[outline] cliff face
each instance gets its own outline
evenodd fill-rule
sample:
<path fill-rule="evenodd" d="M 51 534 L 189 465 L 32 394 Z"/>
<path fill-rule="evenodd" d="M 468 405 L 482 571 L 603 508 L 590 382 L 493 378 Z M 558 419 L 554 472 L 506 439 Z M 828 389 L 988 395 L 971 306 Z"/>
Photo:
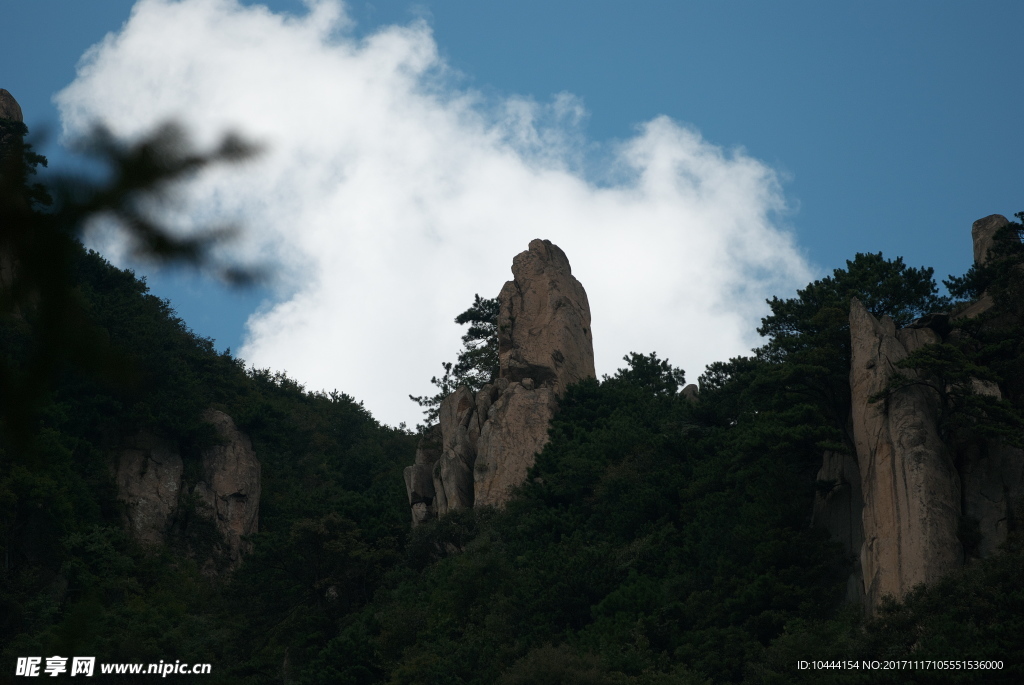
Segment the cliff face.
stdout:
<path fill-rule="evenodd" d="M 201 455 L 202 479 L 191 488 L 198 514 L 212 521 L 221 542 L 214 546 L 215 555 L 229 568 L 236 568 L 251 546 L 241 538 L 258 531 L 259 500 L 261 489 L 260 465 L 248 437 L 237 429 L 229 416 L 220 411 L 208 410 L 203 419 L 212 424 L 221 443 L 204 450 Z M 143 431 L 123 447 L 118 456 L 116 466 L 118 497 L 124 504 L 126 524 L 137 541 L 148 545 L 163 544 L 181 510 L 183 496 L 187 491 L 184 480 L 184 465 L 176 446 Z"/>
<path fill-rule="evenodd" d="M 125 505 L 125 516 L 127 527 L 135 539 L 145 544 L 153 545 L 163 543 L 174 514 L 177 509 L 182 484 L 183 462 L 175 446 L 151 434 L 142 432 L 126 444 L 120 453 L 116 470 L 118 497 Z"/>
<path fill-rule="evenodd" d="M 887 399 L 871 404 L 868 398 L 884 389 L 896 370 L 895 364 L 923 345 L 942 341 L 934 331 L 926 328 L 897 330 L 888 316 L 879 322 L 855 298 L 851 304 L 850 322 L 852 347 L 851 383 L 854 436 L 863 497 L 863 538 L 860 557 L 865 599 L 874 608 L 887 593 L 899 597 L 918 584 L 932 582 L 960 565 L 964 556 L 958 537 L 961 493 L 959 476 L 954 466 L 950 448 L 944 444 L 938 433 L 938 395 L 927 385 L 909 385 L 891 394 Z"/>
<path fill-rule="evenodd" d="M 414 525 L 454 509 L 505 504 L 513 488 L 522 483 L 537 454 L 547 441 L 547 427 L 557 407 L 557 399 L 568 385 L 595 375 L 589 305 L 583 286 L 572 276 L 569 262 L 562 250 L 547 240 L 535 240 L 513 260 L 513 280 L 506 283 L 499 295 L 500 311 L 498 321 L 500 377 L 474 394 L 463 386 L 444 400 L 439 411 L 439 424 L 423 436 L 414 465 L 405 469 L 405 480 Z"/>
<path fill-rule="evenodd" d="M 206 515 L 212 519 L 226 546 L 223 550 L 232 569 L 240 564 L 243 555 L 251 551 L 251 544 L 242 538 L 258 532 L 259 503 L 261 491 L 261 466 L 255 454 L 248 436 L 238 430 L 230 416 L 217 410 L 208 410 L 203 418 L 213 425 L 222 443 L 204 450 L 202 454 L 203 480 L 197 483 L 193 491 L 205 505 Z"/>
<path fill-rule="evenodd" d="M 960 333 L 949 329 L 950 315 L 930 315 L 899 331 L 888 317 L 877 320 L 854 298 L 850 312 L 852 433 L 855 445 L 855 456 L 826 452 L 818 479 L 838 483 L 830 492 L 816 499 L 813 521 L 829 530 L 860 562 L 850 581 L 849 599 L 860 599 L 871 613 L 886 594 L 901 598 L 918 583 L 928 583 L 965 564 L 964 535 L 970 536 L 971 554 L 984 557 L 995 553 L 1013 523 L 1014 512 L 1024 496 L 1024 452 L 995 440 L 978 440 L 968 444 L 947 444 L 939 432 L 940 404 L 937 380 L 917 371 L 901 369 L 903 376 L 921 383 L 906 385 L 873 404 L 869 399 L 887 387 L 897 369 L 895 364 L 926 344 L 943 342 Z M 1008 223 L 1004 216 L 993 215 L 977 221 L 972 228 L 976 264 L 985 264 L 996 232 Z M 951 319 L 976 317 L 994 305 L 987 293 Z M 971 388 L 976 393 L 1000 396 L 1002 391 L 995 384 L 974 379 Z"/>

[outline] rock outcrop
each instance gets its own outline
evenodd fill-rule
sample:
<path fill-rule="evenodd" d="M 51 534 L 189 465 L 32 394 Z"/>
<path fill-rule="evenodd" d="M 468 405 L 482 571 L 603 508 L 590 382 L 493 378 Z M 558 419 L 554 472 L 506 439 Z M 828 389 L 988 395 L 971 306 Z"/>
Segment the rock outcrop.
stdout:
<path fill-rule="evenodd" d="M 202 452 L 203 480 L 196 484 L 193 492 L 205 505 L 227 547 L 225 551 L 230 567 L 237 567 L 243 555 L 251 551 L 251 544 L 242 538 L 258 532 L 258 519 L 261 488 L 261 465 L 257 459 L 248 436 L 239 431 L 230 416 L 220 411 L 210 409 L 204 415 L 204 420 L 213 425 L 222 444 L 208 448 Z"/>
<path fill-rule="evenodd" d="M 417 525 L 432 517 L 436 508 L 435 502 L 436 496 L 433 477 L 433 468 L 441 456 L 441 435 L 439 425 L 435 425 L 422 437 L 417 448 L 414 465 L 407 467 L 404 471 L 405 482 L 410 506 L 412 510 L 413 526 Z"/>
<path fill-rule="evenodd" d="M 19 104 L 11 94 L 10 92 L 5 89 L 0 88 L 0 120 L 8 120 L 23 123 L 23 115 L 22 110 Z"/>
<path fill-rule="evenodd" d="M 212 424 L 220 443 L 204 450 L 201 455 L 201 480 L 192 484 L 185 483 L 184 463 L 176 445 L 144 431 L 127 442 L 117 455 L 115 471 L 119 499 L 124 503 L 126 524 L 135 539 L 145 545 L 165 544 L 190 492 L 198 514 L 211 520 L 219 541 L 213 547 L 221 567 L 236 568 L 251 547 L 243 538 L 258 531 L 259 502 L 261 491 L 261 467 L 248 437 L 238 429 L 228 414 L 210 409 L 204 415 L 204 420 Z"/>
<path fill-rule="evenodd" d="M 116 470 L 118 497 L 125 505 L 124 513 L 126 526 L 134 538 L 143 544 L 152 545 L 162 544 L 178 507 L 182 484 L 183 462 L 176 448 L 168 442 L 146 432 L 141 432 L 125 444 L 118 455 Z"/>
<path fill-rule="evenodd" d="M 501 376 L 514 383 L 530 378 L 537 387 L 549 387 L 559 396 L 569 384 L 595 375 L 589 304 L 583 286 L 572 276 L 568 260 L 563 251 L 548 240 L 533 240 L 526 251 L 514 257 L 512 268 L 514 280 L 506 282 L 499 295 L 498 339 Z"/>
<path fill-rule="evenodd" d="M 548 439 L 548 425 L 557 408 L 557 394 L 551 387 L 535 387 L 528 377 L 520 382 L 511 382 L 497 397 L 493 404 L 489 420 L 484 423 L 478 445 L 478 455 L 474 470 L 474 502 L 476 506 L 499 506 L 506 501 L 511 490 L 525 481 L 528 470 L 534 465 L 534 456 L 542 450 Z"/>
<path fill-rule="evenodd" d="M 972 556 L 983 557 L 996 553 L 1015 522 L 1014 516 L 1024 499 L 1024 451 L 995 440 L 974 440 L 969 444 L 947 443 L 939 431 L 940 386 L 940 380 L 910 369 L 897 369 L 897 363 L 924 345 L 950 341 L 963 334 L 951 324 L 981 315 L 995 304 L 988 294 L 954 314 L 931 314 L 898 331 L 888 316 L 878 320 L 856 299 L 851 302 L 851 428 L 856 454 L 824 453 L 813 517 L 814 523 L 828 530 L 852 554 L 859 558 L 859 566 L 851 577 L 848 598 L 861 601 L 871 613 L 886 594 L 901 598 L 918 583 L 930 583 L 967 562 Z M 972 228 L 974 262 L 980 266 L 988 260 L 996 231 L 1009 223 L 1003 216 L 993 215 L 976 221 Z M 912 382 L 874 402 L 870 399 L 888 387 L 897 370 Z M 995 383 L 972 380 L 974 393 L 1000 397 L 1002 391 Z"/>
<path fill-rule="evenodd" d="M 998 214 L 993 214 L 973 222 L 972 229 L 973 251 L 975 265 L 984 265 L 988 260 L 990 251 L 994 243 L 995 236 L 998 230 L 1010 224 L 1006 217 Z"/>
<path fill-rule="evenodd" d="M 413 525 L 455 509 L 479 506 L 503 506 L 514 487 L 523 483 L 536 455 L 547 441 L 548 425 L 557 408 L 557 400 L 568 385 L 595 375 L 589 304 L 583 287 L 572 275 L 568 260 L 560 248 L 546 240 L 535 240 L 513 260 L 513 280 L 506 283 L 499 295 L 500 311 L 498 321 L 499 378 L 476 393 L 462 386 L 443 401 L 439 413 L 439 424 L 424 436 L 415 463 L 404 471 Z M 432 476 L 428 484 L 426 477 L 428 468 Z"/>
<path fill-rule="evenodd" d="M 864 505 L 862 516 L 864 538 L 860 554 L 865 599 L 872 608 L 886 595 L 901 597 L 917 584 L 933 582 L 961 565 L 964 556 L 958 536 L 961 490 L 951 451 L 938 434 L 939 393 L 925 379 L 892 392 L 886 399 L 871 403 L 870 398 L 885 389 L 896 370 L 896 363 L 925 344 L 942 341 L 936 333 L 927 327 L 896 330 L 891 318 L 875 319 L 856 298 L 851 304 L 851 384 L 854 437 Z M 909 377 L 916 372 L 904 370 Z"/>
<path fill-rule="evenodd" d="M 985 558 L 995 553 L 1006 539 L 1009 531 L 1021 523 L 1016 519 L 1020 505 L 1024 500 L 1024 450 L 997 441 L 984 440 L 980 444 L 968 446 L 963 452 L 961 470 L 965 532 L 971 537 L 972 553 L 978 557 Z"/>

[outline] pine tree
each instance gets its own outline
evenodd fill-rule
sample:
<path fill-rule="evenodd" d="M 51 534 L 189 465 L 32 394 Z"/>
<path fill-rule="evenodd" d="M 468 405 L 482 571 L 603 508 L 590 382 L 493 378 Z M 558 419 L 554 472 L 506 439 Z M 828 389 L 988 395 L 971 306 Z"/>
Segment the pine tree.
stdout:
<path fill-rule="evenodd" d="M 423 408 L 426 422 L 418 427 L 422 430 L 437 421 L 441 403 L 449 395 L 460 387 L 465 386 L 475 393 L 497 378 L 499 370 L 497 328 L 499 305 L 497 298 L 486 299 L 475 293 L 473 304 L 455 318 L 455 323 L 462 325 L 470 324 L 468 330 L 462 337 L 463 346 L 455 363 L 443 362 L 444 374 L 440 377 L 432 377 L 430 382 L 438 388 L 438 392 L 431 396 L 408 396 Z"/>

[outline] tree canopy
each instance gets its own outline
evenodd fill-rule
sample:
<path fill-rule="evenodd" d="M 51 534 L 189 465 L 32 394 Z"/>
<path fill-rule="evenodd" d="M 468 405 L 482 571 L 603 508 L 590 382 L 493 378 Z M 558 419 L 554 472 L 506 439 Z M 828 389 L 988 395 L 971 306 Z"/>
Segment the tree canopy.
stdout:
<path fill-rule="evenodd" d="M 1024 598 L 1019 581 L 1024 541 L 1014 528 L 1003 551 L 883 609 L 869 621 L 843 602 L 853 559 L 809 521 L 823 445 L 842 444 L 849 394 L 848 302 L 851 295 L 902 324 L 951 303 L 937 294 L 931 271 L 867 253 L 787 299 L 773 298 L 761 329 L 766 344 L 749 355 L 713 365 L 701 376 L 698 400 L 680 393 L 686 374 L 654 353 L 629 353 L 617 373 L 568 387 L 534 467 L 504 509 L 460 510 L 411 530 L 401 472 L 413 459 L 417 436 L 378 424 L 359 402 L 342 392 L 312 393 L 282 373 L 248 367 L 197 335 L 139 279 L 80 246 L 68 207 L 114 207 L 144 195 L 160 172 L 123 172 L 124 191 L 31 189 L 36 160 L 22 149 L 22 159 L 6 177 L 2 246 L 24 266 L 17 288 L 3 281 L 0 335 L 5 421 L 0 427 L 0 649 L 3 669 L 24 655 L 95 654 L 100 661 L 152 663 L 169 658 L 213 663 L 210 683 L 586 683 L 628 685 L 821 682 L 822 671 L 798 671 L 796 661 L 818 659 L 1000 659 L 1001 671 L 833 671 L 831 682 L 1020 681 L 1024 676 Z M 949 430 L 1007 427 L 1024 398 L 1020 223 L 1003 233 L 993 265 L 951 281 L 954 297 L 991 295 L 992 310 L 959 325 L 951 347 L 926 347 L 915 361 L 958 386 L 967 377 L 997 380 L 1013 415 L 1000 416 L 991 402 Z M 235 573 L 205 574 L 197 551 L 216 531 L 187 503 L 201 472 L 200 453 L 214 441 L 199 415 L 211 405 L 228 413 L 251 439 L 264 473 L 259 526 L 250 555 Z M 160 547 L 143 547 L 127 533 L 111 467 L 129 436 L 144 428 L 159 433 L 182 453 L 186 496 Z M 430 412 L 456 383 L 477 389 L 497 374 L 496 301 L 477 297 L 455 323 L 469 326 L 456 362 L 448 363 L 436 397 L 414 398 Z M 121 372 L 97 372 L 73 347 L 92 339 Z M 56 297 L 30 264 L 48 254 L 62 270 Z M 161 155 L 117 148 L 129 169 Z M 35 378 L 31 413 L 22 413 L 13 389 L 30 387 Z M 185 154 L 171 170 L 193 169 L 199 157 Z M 76 317 L 47 324 L 47 307 Z M 18 232 L 39 226 L 50 242 Z M 178 244 L 170 253 L 186 256 L 191 248 Z"/>

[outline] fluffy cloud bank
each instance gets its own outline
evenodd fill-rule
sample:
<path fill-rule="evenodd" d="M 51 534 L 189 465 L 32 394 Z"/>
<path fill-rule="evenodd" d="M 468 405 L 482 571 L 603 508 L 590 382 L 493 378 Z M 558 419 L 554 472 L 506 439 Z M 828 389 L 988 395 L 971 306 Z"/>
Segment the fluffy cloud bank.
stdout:
<path fill-rule="evenodd" d="M 284 370 L 311 388 L 339 389 L 359 399 L 383 422 L 417 421 L 420 411 L 406 396 L 430 392 L 429 379 L 458 350 L 461 331 L 451 320 L 479 293 L 493 297 L 510 276 L 511 259 L 535 237 L 548 238 L 563 248 L 590 297 L 598 373 L 612 373 L 627 351 L 656 351 L 695 378 L 707 363 L 750 350 L 765 297 L 806 283 L 811 275 L 788 233 L 772 221 L 785 204 L 774 171 L 740 151 L 723 151 L 689 128 L 661 115 L 638 127 L 634 138 L 604 145 L 603 166 L 595 171 L 581 126 L 585 113 L 578 99 L 563 93 L 544 105 L 519 96 L 496 101 L 459 87 L 439 56 L 428 24 L 384 27 L 364 37 L 356 34 L 339 1 L 313 1 L 303 16 L 283 15 L 232 0 L 141 0 L 119 33 L 109 35 L 82 58 L 76 80 L 57 96 L 67 134 L 78 134 L 99 118 L 120 136 L 136 137 L 169 118 L 180 120 L 204 143 L 232 129 L 266 145 L 265 155 L 244 167 L 203 174 L 184 194 L 179 220 L 235 219 L 245 227 L 244 239 L 230 248 L 237 257 L 274 263 L 281 277 L 278 298 L 250 316 L 242 357 L 258 366 Z M 99 248 L 116 255 L 118 238 L 106 236 Z"/>

